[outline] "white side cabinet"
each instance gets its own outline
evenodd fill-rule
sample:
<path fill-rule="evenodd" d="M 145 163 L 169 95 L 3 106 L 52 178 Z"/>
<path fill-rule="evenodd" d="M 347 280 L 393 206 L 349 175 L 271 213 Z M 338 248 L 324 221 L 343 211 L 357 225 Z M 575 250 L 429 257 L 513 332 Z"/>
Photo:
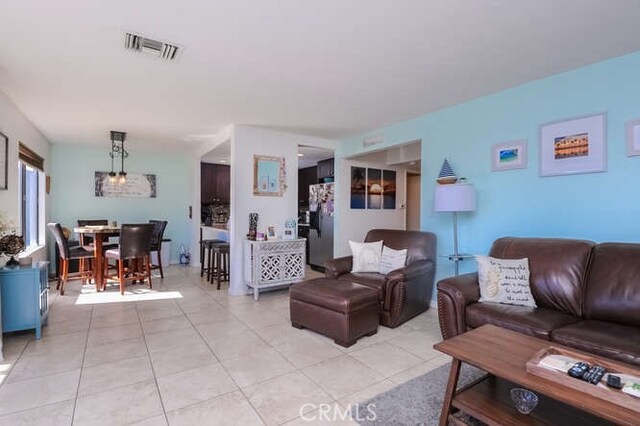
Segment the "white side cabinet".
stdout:
<path fill-rule="evenodd" d="M 259 292 L 265 289 L 287 285 L 304 280 L 305 276 L 306 255 L 305 250 L 306 239 L 302 238 L 292 240 L 244 241 L 244 276 L 245 284 L 253 289 L 255 301 L 259 298 Z"/>

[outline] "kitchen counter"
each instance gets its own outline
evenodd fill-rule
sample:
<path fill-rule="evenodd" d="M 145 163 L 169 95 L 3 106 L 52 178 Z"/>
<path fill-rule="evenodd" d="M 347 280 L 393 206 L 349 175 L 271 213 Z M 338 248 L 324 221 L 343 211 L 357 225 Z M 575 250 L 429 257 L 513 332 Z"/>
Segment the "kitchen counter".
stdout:
<path fill-rule="evenodd" d="M 222 240 L 228 242 L 229 240 L 229 232 L 226 224 L 215 224 L 215 223 L 210 226 L 201 225 L 201 235 L 202 239 L 217 239 Z"/>

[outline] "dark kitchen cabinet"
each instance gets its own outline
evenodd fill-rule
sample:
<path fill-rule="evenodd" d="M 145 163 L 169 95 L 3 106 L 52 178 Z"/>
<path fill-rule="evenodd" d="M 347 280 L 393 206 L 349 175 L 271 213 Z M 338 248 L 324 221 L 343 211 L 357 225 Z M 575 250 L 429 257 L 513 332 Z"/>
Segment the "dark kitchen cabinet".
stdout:
<path fill-rule="evenodd" d="M 303 168 L 298 170 L 298 196 L 299 206 L 302 207 L 308 206 L 309 194 L 309 186 L 317 183 L 318 180 L 317 167 L 315 166 Z"/>
<path fill-rule="evenodd" d="M 230 166 L 219 164 L 201 163 L 201 204 L 230 204 Z"/>
<path fill-rule="evenodd" d="M 334 158 L 323 160 L 318 162 L 317 167 L 318 178 L 318 182 L 322 182 L 323 178 L 334 178 Z"/>

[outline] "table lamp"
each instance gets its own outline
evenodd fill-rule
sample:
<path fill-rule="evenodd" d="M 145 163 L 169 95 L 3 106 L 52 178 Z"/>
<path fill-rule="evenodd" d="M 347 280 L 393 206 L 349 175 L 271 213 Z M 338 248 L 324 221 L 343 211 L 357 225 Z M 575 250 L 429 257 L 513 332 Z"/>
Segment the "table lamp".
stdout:
<path fill-rule="evenodd" d="M 435 193 L 434 208 L 435 212 L 453 212 L 454 253 L 448 256 L 450 260 L 453 260 L 455 264 L 455 275 L 459 275 L 459 262 L 465 258 L 465 256 L 460 255 L 458 251 L 458 229 L 457 216 L 458 212 L 476 211 L 476 195 L 474 185 L 467 183 L 460 184 L 437 185 Z"/>

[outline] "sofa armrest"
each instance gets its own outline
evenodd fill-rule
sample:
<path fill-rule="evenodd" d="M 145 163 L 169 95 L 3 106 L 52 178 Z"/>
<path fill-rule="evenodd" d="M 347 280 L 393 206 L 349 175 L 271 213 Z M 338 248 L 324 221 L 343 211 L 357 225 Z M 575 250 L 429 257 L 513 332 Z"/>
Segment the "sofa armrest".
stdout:
<path fill-rule="evenodd" d="M 346 257 L 336 258 L 325 262 L 324 266 L 325 268 L 325 277 L 332 278 L 336 279 L 340 275 L 350 272 L 352 268 L 352 256 L 348 256 Z"/>
<path fill-rule="evenodd" d="M 437 287 L 437 292 L 438 312 L 441 331 L 443 338 L 447 339 L 466 332 L 466 321 L 465 312 L 467 306 L 478 301 L 480 296 L 477 272 L 453 277 L 444 279 L 438 282 Z"/>
<path fill-rule="evenodd" d="M 402 304 L 404 300 L 392 300 L 396 294 L 404 294 L 406 298 L 415 299 L 414 301 L 426 299 L 422 302 L 427 303 L 431 297 L 432 288 L 433 284 L 434 266 L 433 262 L 429 260 L 422 260 L 392 271 L 386 275 L 386 283 L 384 307 L 385 310 L 392 310 L 392 303 Z M 394 289 L 399 286 L 399 291 Z M 396 307 L 400 309 L 401 305 Z M 424 284 L 426 280 L 427 285 Z"/>

